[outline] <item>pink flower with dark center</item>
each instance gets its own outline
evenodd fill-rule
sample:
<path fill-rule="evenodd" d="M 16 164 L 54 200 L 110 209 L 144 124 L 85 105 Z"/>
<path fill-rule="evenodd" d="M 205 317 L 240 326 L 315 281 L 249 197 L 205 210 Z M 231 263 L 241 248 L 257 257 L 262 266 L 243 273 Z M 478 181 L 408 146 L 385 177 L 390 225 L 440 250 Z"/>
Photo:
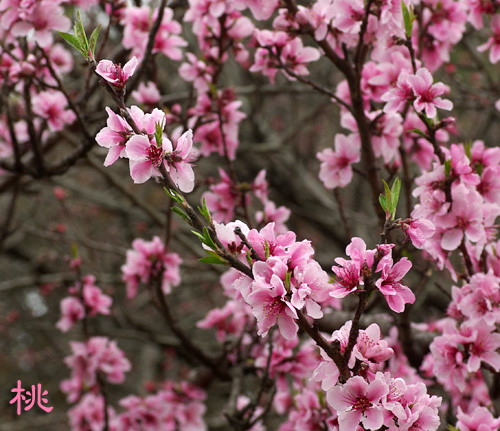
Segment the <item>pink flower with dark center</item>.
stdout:
<path fill-rule="evenodd" d="M 470 413 L 465 413 L 459 405 L 458 410 L 456 428 L 462 431 L 497 431 L 500 427 L 500 418 L 495 418 L 489 410 L 485 407 L 477 407 Z"/>
<path fill-rule="evenodd" d="M 66 332 L 78 321 L 84 318 L 85 314 L 85 309 L 83 305 L 79 299 L 74 297 L 67 297 L 62 300 L 60 304 L 61 312 L 61 316 L 60 320 L 56 323 L 56 327 L 62 331 Z"/>
<path fill-rule="evenodd" d="M 491 63 L 496 64 L 500 59 L 500 14 L 496 14 L 491 18 L 490 25 L 491 29 L 493 33 L 487 42 L 477 47 L 478 52 L 483 52 L 489 49 L 489 59 Z"/>
<path fill-rule="evenodd" d="M 403 230 L 408 236 L 413 244 L 416 248 L 421 249 L 427 239 L 432 237 L 435 233 L 436 229 L 435 225 L 430 221 L 422 218 L 418 219 L 410 219 L 402 220 L 401 225 Z"/>
<path fill-rule="evenodd" d="M 431 74 L 428 69 L 422 68 L 417 71 L 415 75 L 409 75 L 406 79 L 411 86 L 415 94 L 416 98 L 413 104 L 414 107 L 417 112 L 425 111 L 426 115 L 430 118 L 434 118 L 437 114 L 436 108 L 451 110 L 453 106 L 452 102 L 448 100 L 439 98 L 439 96 L 448 92 L 449 88 L 445 84 L 441 83 L 433 84 L 433 79 Z"/>
<path fill-rule="evenodd" d="M 382 269 L 382 277 L 374 283 L 386 299 L 390 308 L 394 311 L 399 313 L 404 311 L 404 306 L 408 303 L 412 304 L 415 300 L 415 296 L 411 290 L 406 286 L 402 285 L 400 281 L 413 265 L 406 257 L 404 257 L 392 267 L 392 260 L 390 264 L 386 264 Z"/>
<path fill-rule="evenodd" d="M 331 388 L 327 394 L 327 401 L 330 406 L 338 412 L 339 426 L 339 431 L 351 431 L 356 430 L 358 425 L 362 424 L 365 429 L 374 431 L 379 429 L 384 423 L 384 409 L 381 403 L 382 398 L 389 393 L 389 388 L 386 382 L 382 379 L 376 379 L 369 383 L 359 376 L 353 376 L 344 385 Z"/>
<path fill-rule="evenodd" d="M 55 131 L 62 130 L 66 124 L 71 124 L 76 118 L 75 113 L 71 110 L 65 108 L 67 101 L 63 93 L 51 90 L 41 92 L 33 97 L 32 102 L 33 108 L 33 112 L 40 117 L 47 120 L 50 130 Z"/>
<path fill-rule="evenodd" d="M 260 272 L 265 271 L 266 262 L 256 262 L 253 266 L 253 272 L 257 275 L 255 280 L 252 284 L 252 292 L 247 296 L 246 301 L 252 308 L 252 311 L 257 320 L 258 330 L 258 334 L 265 337 L 271 327 L 278 323 L 280 331 L 284 338 L 289 339 L 294 339 L 297 333 L 298 327 L 294 320 L 298 318 L 296 309 L 290 303 L 286 297 L 287 291 L 284 285 L 283 279 L 274 273 L 270 277 L 268 282 L 259 275 Z M 278 273 L 282 274 L 281 265 L 278 264 Z M 277 257 L 275 262 L 278 263 Z"/>
<path fill-rule="evenodd" d="M 351 165 L 360 160 L 360 150 L 361 146 L 358 134 L 352 134 L 348 136 L 339 133 L 335 137 L 335 152 L 331 148 L 327 148 L 321 152 L 317 153 L 317 157 L 321 162 L 319 177 L 327 189 L 332 189 L 338 187 L 344 187 L 350 183 L 352 179 L 353 173 Z"/>
<path fill-rule="evenodd" d="M 130 76 L 132 76 L 137 68 L 138 62 L 137 58 L 135 56 L 127 62 L 123 68 L 122 68 L 120 64 L 116 65 L 112 61 L 108 60 L 101 60 L 96 68 L 96 73 L 104 79 L 109 82 L 114 86 L 118 88 L 123 88 Z"/>

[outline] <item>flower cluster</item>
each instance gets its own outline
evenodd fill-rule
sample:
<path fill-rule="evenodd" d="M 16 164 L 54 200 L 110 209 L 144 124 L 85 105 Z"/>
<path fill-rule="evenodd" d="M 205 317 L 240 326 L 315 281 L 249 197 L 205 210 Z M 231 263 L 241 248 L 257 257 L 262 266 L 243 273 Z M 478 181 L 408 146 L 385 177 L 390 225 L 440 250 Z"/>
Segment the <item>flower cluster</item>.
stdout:
<path fill-rule="evenodd" d="M 154 282 L 161 282 L 162 290 L 164 294 L 170 294 L 172 286 L 178 286 L 181 280 L 179 270 L 182 260 L 177 253 L 168 252 L 160 238 L 156 236 L 150 242 L 139 239 L 133 240 L 132 249 L 127 251 L 126 263 L 122 266 L 123 280 L 126 284 L 128 298 L 132 298 L 136 296 L 139 284 L 143 284 L 147 285 Z"/>
<path fill-rule="evenodd" d="M 367 250 L 363 239 L 354 237 L 346 249 L 346 254 L 352 259 L 336 258 L 335 262 L 340 265 L 331 267 L 337 278 L 330 295 L 336 298 L 343 298 L 351 293 L 373 287 L 366 283 L 372 283 L 384 296 L 390 308 L 396 312 L 403 312 L 406 304 L 415 302 L 415 296 L 411 290 L 401 282 L 403 277 L 410 270 L 412 263 L 404 256 L 395 265 L 392 256 L 392 244 L 379 245 L 375 250 Z M 373 276 L 381 272 L 380 277 L 376 281 L 372 280 Z"/>

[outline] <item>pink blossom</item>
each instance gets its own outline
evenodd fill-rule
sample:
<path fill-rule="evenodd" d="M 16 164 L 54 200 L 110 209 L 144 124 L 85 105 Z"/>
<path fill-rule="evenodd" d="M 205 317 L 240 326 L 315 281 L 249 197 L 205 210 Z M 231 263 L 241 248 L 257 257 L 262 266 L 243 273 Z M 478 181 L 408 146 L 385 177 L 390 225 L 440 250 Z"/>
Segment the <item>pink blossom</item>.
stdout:
<path fill-rule="evenodd" d="M 369 383 L 359 376 L 353 376 L 344 385 L 331 388 L 327 394 L 327 401 L 330 406 L 338 412 L 339 426 L 339 431 L 348 431 L 355 430 L 358 424 L 362 424 L 366 429 L 376 431 L 383 425 L 384 419 L 384 409 L 381 404 L 382 398 L 389 393 L 388 385 L 381 379 L 376 379 Z"/>
<path fill-rule="evenodd" d="M 139 283 L 148 284 L 161 274 L 162 276 L 162 290 L 164 294 L 170 294 L 172 286 L 176 286 L 180 284 L 179 266 L 183 262 L 177 253 L 167 252 L 164 245 L 159 237 L 155 236 L 150 242 L 141 239 L 137 239 L 132 242 L 132 250 L 127 251 L 126 263 L 121 268 L 123 274 L 122 277 L 126 283 L 127 291 L 127 298 L 133 298 L 137 293 Z"/>
<path fill-rule="evenodd" d="M 282 234 L 287 232 L 288 230 L 285 223 L 289 218 L 291 213 L 290 209 L 286 208 L 285 206 L 281 206 L 277 208 L 275 203 L 269 200 L 265 205 L 263 211 L 257 211 L 255 217 L 257 222 L 266 224 L 271 222 L 275 222 L 275 229 L 278 234 Z"/>
<path fill-rule="evenodd" d="M 487 42 L 477 47 L 478 52 L 483 52 L 489 49 L 489 59 L 492 64 L 496 64 L 500 59 L 500 14 L 496 14 L 492 16 L 490 23 L 491 29 L 493 34 L 488 40 Z"/>
<path fill-rule="evenodd" d="M 72 431 L 95 431 L 104 429 L 105 421 L 105 403 L 102 395 L 90 392 L 85 394 L 84 394 L 77 404 L 68 410 L 69 423 Z M 114 417 L 114 412 L 111 406 L 108 405 L 108 416 L 111 421 Z"/>
<path fill-rule="evenodd" d="M 85 306 L 89 316 L 93 316 L 97 314 L 101 314 L 106 315 L 110 314 L 110 307 L 112 303 L 112 299 L 110 296 L 103 294 L 102 290 L 94 284 L 96 280 L 94 276 L 89 275 L 82 278 L 83 285 L 82 288 L 82 295 Z"/>
<path fill-rule="evenodd" d="M 101 60 L 98 64 L 96 68 L 96 73 L 109 83 L 118 88 L 123 88 L 130 76 L 132 76 L 137 68 L 138 62 L 137 58 L 134 55 L 122 68 L 120 64 L 118 66 L 109 60 Z"/>
<path fill-rule="evenodd" d="M 427 68 L 420 68 L 415 75 L 409 75 L 406 79 L 411 86 L 415 94 L 416 98 L 413 104 L 414 107 L 417 112 L 425 111 L 426 115 L 430 118 L 434 118 L 437 114 L 436 108 L 451 110 L 453 106 L 452 102 L 448 100 L 439 98 L 439 96 L 448 92 L 449 88 L 442 83 L 433 84 L 433 79 L 431 74 Z"/>
<path fill-rule="evenodd" d="M 414 219 L 410 218 L 410 219 L 403 220 L 401 225 L 403 230 L 410 239 L 413 244 L 416 248 L 421 249 L 427 239 L 432 237 L 436 231 L 435 225 L 429 220 L 421 218 Z"/>
<path fill-rule="evenodd" d="M 462 431 L 497 431 L 500 427 L 500 418 L 495 418 L 489 410 L 485 407 L 477 407 L 470 413 L 466 414 L 459 405 L 458 410 L 456 428 Z"/>
<path fill-rule="evenodd" d="M 154 82 L 150 81 L 145 85 L 142 81 L 136 90 L 131 93 L 132 97 L 139 103 L 153 106 L 159 103 L 161 99 L 160 93 Z"/>
<path fill-rule="evenodd" d="M 450 212 L 445 215 L 439 217 L 438 222 L 440 227 L 446 230 L 441 238 L 441 245 L 444 250 L 454 250 L 458 248 L 464 236 L 464 234 L 469 241 L 478 242 L 484 241 L 486 235 L 483 224 L 482 198 L 476 191 L 468 189 L 464 184 L 460 184 L 452 188 L 451 192 L 453 204 Z"/>
<path fill-rule="evenodd" d="M 351 165 L 359 161 L 361 144 L 360 145 L 359 135 L 353 134 L 348 136 L 339 133 L 335 137 L 335 152 L 330 147 L 317 154 L 317 158 L 322 162 L 321 164 L 319 176 L 326 188 L 332 189 L 338 187 L 344 187 L 350 183 L 352 179 L 353 173 Z"/>
<path fill-rule="evenodd" d="M 63 129 L 66 124 L 70 124 L 77 118 L 73 110 L 65 109 L 67 102 L 63 93 L 50 90 L 41 92 L 34 96 L 32 100 L 33 110 L 34 113 L 47 121 L 49 128 L 53 131 L 58 131 Z"/>
<path fill-rule="evenodd" d="M 399 313 L 404 311 L 404 305 L 408 303 L 412 304 L 415 300 L 415 297 L 412 291 L 406 286 L 402 285 L 400 281 L 409 270 L 413 264 L 405 257 L 404 257 L 393 266 L 388 264 L 382 268 L 382 277 L 374 283 L 384 296 L 387 301 L 390 308 L 394 311 Z"/>
<path fill-rule="evenodd" d="M 44 48 L 49 46 L 52 42 L 52 30 L 65 31 L 70 27 L 70 22 L 69 18 L 65 16 L 63 10 L 58 3 L 50 0 L 42 0 L 37 2 L 15 2 L 19 5 L 14 6 L 11 11 L 18 20 L 11 28 L 11 31 L 14 36 L 26 36 L 33 28 L 34 32 L 33 37 L 40 46 Z M 33 7 L 22 10 L 25 3 Z"/>
<path fill-rule="evenodd" d="M 259 329 L 258 334 L 265 337 L 271 327 L 278 323 L 279 329 L 284 338 L 289 339 L 295 339 L 298 329 L 298 327 L 294 320 L 298 318 L 296 310 L 288 301 L 286 297 L 287 291 L 284 285 L 284 274 L 277 275 L 273 273 L 268 282 L 258 276 L 252 285 L 252 291 L 246 299 L 247 303 L 252 307 L 252 312 L 257 320 L 257 324 Z M 253 272 L 258 275 L 261 270 L 269 263 L 266 262 L 256 262 L 253 266 Z"/>
<path fill-rule="evenodd" d="M 78 321 L 84 318 L 85 314 L 85 309 L 83 305 L 79 299 L 74 297 L 67 297 L 62 300 L 60 304 L 61 312 L 61 316 L 60 320 L 56 323 L 56 327 L 62 331 L 66 332 Z"/>

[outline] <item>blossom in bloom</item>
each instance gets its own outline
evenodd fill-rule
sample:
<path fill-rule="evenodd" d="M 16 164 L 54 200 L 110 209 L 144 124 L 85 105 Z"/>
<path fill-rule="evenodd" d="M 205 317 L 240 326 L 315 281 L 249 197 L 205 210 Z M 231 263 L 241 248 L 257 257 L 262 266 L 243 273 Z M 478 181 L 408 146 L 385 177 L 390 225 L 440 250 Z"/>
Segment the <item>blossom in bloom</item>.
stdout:
<path fill-rule="evenodd" d="M 41 92 L 34 96 L 32 100 L 33 109 L 33 113 L 46 120 L 49 126 L 52 131 L 58 131 L 63 129 L 65 124 L 70 124 L 77 118 L 73 110 L 65 109 L 67 102 L 63 93 L 50 90 Z"/>
<path fill-rule="evenodd" d="M 62 331 L 66 332 L 78 321 L 84 318 L 85 314 L 85 310 L 83 305 L 79 299 L 74 297 L 67 297 L 62 300 L 60 304 L 61 312 L 61 316 L 60 320 L 56 323 L 56 327 Z"/>
<path fill-rule="evenodd" d="M 100 394 L 96 394 L 89 392 L 82 396 L 78 403 L 68 410 L 68 414 L 71 430 L 76 431 L 82 431 L 86 430 L 93 431 L 104 429 L 105 423 L 105 402 L 103 396 Z M 108 420 L 113 420 L 114 416 L 114 411 L 112 407 L 108 405 Z"/>
<path fill-rule="evenodd" d="M 458 408 L 456 428 L 462 431 L 497 431 L 500 427 L 500 418 L 495 418 L 489 410 L 485 407 L 477 407 L 468 414 L 464 412 L 460 406 Z"/>
<path fill-rule="evenodd" d="M 89 316 L 93 316 L 97 314 L 101 314 L 106 315 L 110 314 L 110 307 L 112 303 L 112 298 L 109 296 L 104 294 L 100 288 L 95 285 L 95 276 L 89 275 L 82 278 L 82 293 L 83 301 Z"/>
<path fill-rule="evenodd" d="M 475 242 L 484 242 L 486 235 L 483 223 L 483 200 L 480 194 L 473 190 L 468 188 L 463 184 L 459 184 L 451 189 L 452 203 L 451 211 L 446 214 L 438 218 L 438 225 L 445 230 L 441 240 L 441 247 L 445 250 L 454 250 L 458 248 L 464 236 L 469 240 Z"/>
<path fill-rule="evenodd" d="M 477 47 L 477 51 L 483 52 L 489 49 L 489 59 L 491 63 L 496 64 L 500 59 L 500 14 L 496 14 L 491 18 L 490 25 L 493 34 L 487 41 L 487 42 Z"/>
<path fill-rule="evenodd" d="M 109 149 L 108 153 L 104 162 L 104 166 L 110 166 L 120 157 L 125 157 L 125 147 L 127 140 L 134 134 L 131 128 L 124 118 L 116 114 L 108 107 L 106 107 L 106 112 L 108 113 L 107 126 L 100 130 L 96 136 L 96 142 L 101 146 Z"/>
<path fill-rule="evenodd" d="M 354 134 L 347 136 L 339 133 L 335 137 L 335 151 L 330 148 L 327 148 L 316 155 L 321 162 L 319 177 L 327 189 L 333 189 L 337 187 L 344 187 L 350 183 L 352 179 L 353 173 L 351 165 L 360 161 L 360 150 L 361 146 L 358 134 Z"/>
<path fill-rule="evenodd" d="M 453 106 L 452 102 L 448 100 L 438 97 L 448 92 L 449 88 L 444 83 L 437 83 L 433 84 L 433 79 L 429 70 L 423 67 L 418 70 L 415 75 L 408 75 L 406 79 L 411 86 L 415 94 L 416 98 L 412 105 L 418 113 L 424 111 L 429 118 L 434 118 L 437 114 L 436 108 L 451 110 Z"/>
<path fill-rule="evenodd" d="M 365 429 L 374 431 L 379 429 L 384 423 L 384 409 L 381 403 L 383 397 L 389 393 L 389 388 L 386 382 L 382 379 L 376 379 L 369 383 L 359 376 L 353 376 L 343 385 L 335 386 L 327 392 L 327 401 L 330 406 L 338 412 L 339 427 L 339 431 L 351 431 L 356 429 L 358 424 L 362 424 Z"/>
<path fill-rule="evenodd" d="M 137 239 L 132 242 L 132 250 L 127 250 L 126 263 L 121 267 L 122 273 L 122 277 L 126 284 L 128 298 L 132 298 L 137 294 L 137 290 L 139 283 L 148 284 L 156 277 L 162 274 L 162 287 L 163 293 L 167 294 L 171 292 L 171 287 L 179 285 L 180 281 L 179 265 L 183 262 L 177 253 L 167 252 L 163 243 L 159 237 L 155 236 L 150 242 L 141 239 Z"/>
<path fill-rule="evenodd" d="M 298 325 L 294 322 L 298 317 L 296 309 L 290 303 L 286 298 L 287 292 L 284 283 L 286 270 L 286 266 L 280 265 L 280 260 L 276 258 L 271 258 L 264 262 L 256 262 L 253 266 L 253 271 L 256 278 L 252 284 L 252 291 L 245 300 L 252 307 L 252 311 L 257 320 L 258 330 L 258 334 L 265 337 L 271 327 L 278 323 L 279 329 L 284 338 L 289 339 L 295 338 L 298 330 Z M 270 270 L 272 274 L 268 282 L 262 275 Z"/>
<path fill-rule="evenodd" d="M 415 296 L 411 290 L 406 286 L 402 285 L 400 281 L 409 270 L 413 264 L 405 257 L 404 257 L 392 267 L 392 264 L 386 264 L 382 269 L 382 277 L 376 281 L 375 285 L 379 289 L 386 299 L 390 308 L 394 311 L 399 313 L 404 311 L 404 305 L 408 303 L 412 304 L 415 300 Z"/>
<path fill-rule="evenodd" d="M 136 90 L 133 91 L 131 95 L 139 103 L 147 105 L 155 105 L 160 102 L 161 96 L 159 91 L 154 82 L 150 81 L 145 85 L 142 81 Z"/>
<path fill-rule="evenodd" d="M 403 220 L 401 225 L 403 230 L 410 239 L 413 244 L 416 248 L 421 249 L 426 240 L 434 235 L 436 228 L 434 224 L 429 220 L 421 218 L 414 219 L 410 218 L 410 219 Z"/>
<path fill-rule="evenodd" d="M 105 80 L 110 83 L 115 87 L 119 88 L 123 88 L 130 76 L 132 76 L 137 68 L 138 62 L 137 58 L 134 55 L 122 68 L 120 64 L 118 66 L 109 60 L 101 60 L 98 64 L 96 68 L 96 73 L 102 77 Z"/>

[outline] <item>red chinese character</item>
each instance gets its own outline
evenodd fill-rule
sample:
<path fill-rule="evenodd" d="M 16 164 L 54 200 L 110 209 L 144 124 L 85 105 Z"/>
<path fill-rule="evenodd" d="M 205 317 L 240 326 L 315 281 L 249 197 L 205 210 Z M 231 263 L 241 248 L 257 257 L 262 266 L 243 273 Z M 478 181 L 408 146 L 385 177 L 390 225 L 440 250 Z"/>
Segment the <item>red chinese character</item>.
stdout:
<path fill-rule="evenodd" d="M 22 393 L 26 390 L 21 387 L 21 382 L 19 379 L 17 383 L 17 388 L 12 389 L 11 392 L 17 393 L 14 397 L 10 402 L 10 404 L 17 402 L 17 414 L 20 415 L 21 411 L 21 399 L 25 402 L 26 406 L 24 408 L 25 412 L 29 410 L 34 406 L 36 400 L 38 406 L 47 413 L 52 411 L 53 407 L 49 407 L 45 405 L 48 401 L 45 397 L 48 393 L 47 389 L 42 392 L 42 387 L 39 382 L 36 387 L 32 384 L 30 392 L 29 389 L 24 396 Z"/>

